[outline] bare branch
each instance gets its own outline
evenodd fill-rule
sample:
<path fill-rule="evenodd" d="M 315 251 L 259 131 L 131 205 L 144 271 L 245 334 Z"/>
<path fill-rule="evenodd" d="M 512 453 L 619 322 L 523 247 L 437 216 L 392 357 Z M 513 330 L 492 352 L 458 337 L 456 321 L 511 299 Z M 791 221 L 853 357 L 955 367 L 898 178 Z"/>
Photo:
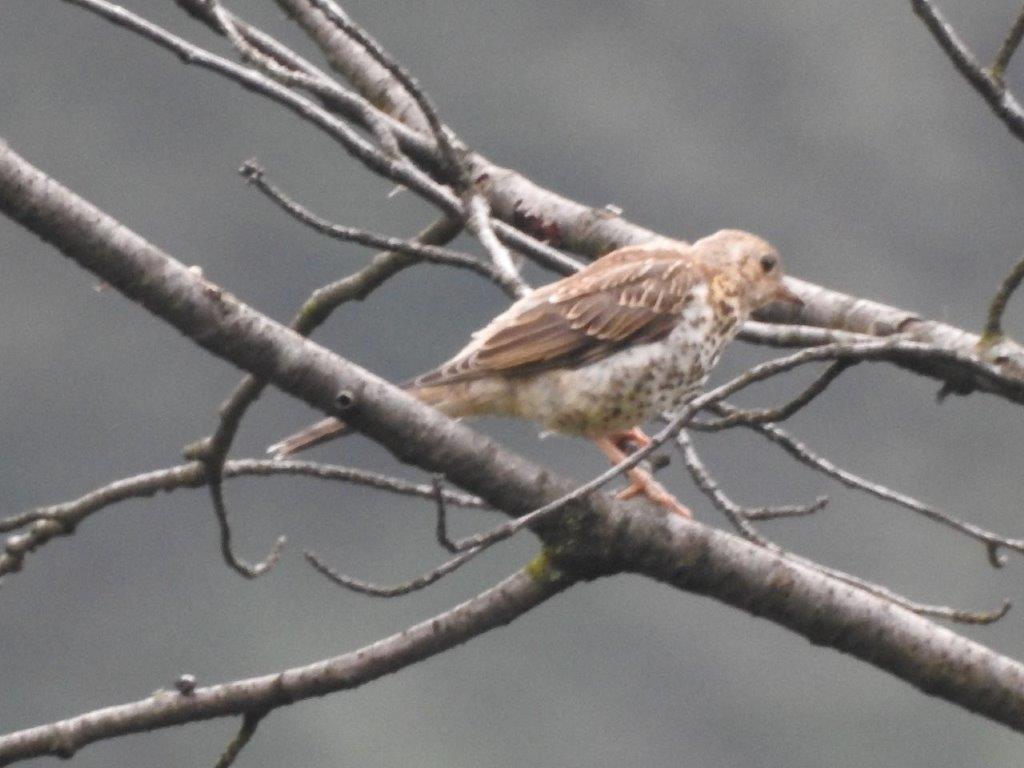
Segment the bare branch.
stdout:
<path fill-rule="evenodd" d="M 429 140 L 432 133 L 425 115 L 410 94 L 387 69 L 376 60 L 366 48 L 332 22 L 309 0 L 276 0 L 278 6 L 298 23 L 319 48 L 330 65 L 362 95 L 384 113 L 406 126 L 413 132 Z M 440 168 L 440 157 L 435 157 Z"/>
<path fill-rule="evenodd" d="M 0 736 L 0 765 L 42 755 L 54 755 L 67 758 L 92 742 L 211 718 L 244 715 L 253 712 L 265 712 L 309 698 L 343 690 L 349 690 L 454 647 L 478 635 L 508 623 L 573 584 L 573 579 L 547 568 L 540 579 L 522 570 L 477 596 L 426 621 L 356 651 L 271 674 L 211 686 L 199 687 L 187 695 L 162 690 L 139 701 L 98 710 L 64 720 Z"/>
<path fill-rule="evenodd" d="M 184 63 L 197 65 L 233 80 L 246 89 L 275 101 L 322 130 L 339 144 L 348 154 L 379 175 L 411 189 L 447 214 L 464 218 L 463 207 L 454 194 L 406 159 L 389 156 L 367 141 L 344 122 L 314 102 L 259 72 L 237 64 L 194 45 L 118 5 L 102 0 L 63 0 L 95 13 L 117 25 L 139 34 L 179 56 Z"/>
<path fill-rule="evenodd" d="M 496 267 L 492 267 L 467 254 L 440 247 L 371 232 L 357 228 L 338 225 L 324 219 L 298 203 L 266 179 L 265 170 L 253 159 L 244 162 L 239 172 L 264 195 L 300 222 L 332 238 L 412 256 L 415 260 L 471 270 L 499 286 L 506 294 L 513 298 L 519 296 L 520 284 L 515 275 L 510 276 Z"/>
<path fill-rule="evenodd" d="M 1000 567 L 1005 563 L 998 550 L 1005 548 L 1024 554 L 1024 539 L 1013 539 L 997 535 L 907 495 L 861 477 L 841 468 L 807 448 L 804 444 L 773 424 L 743 424 L 778 445 L 800 462 L 834 479 L 849 488 L 863 491 L 877 498 L 896 504 L 977 540 L 984 545 L 991 564 L 995 567 Z M 709 407 L 716 412 L 728 417 L 740 411 L 733 406 L 720 402 Z"/>
<path fill-rule="evenodd" d="M 406 595 L 429 586 L 462 566 L 482 551 L 481 547 L 466 547 L 452 541 L 448 534 L 447 523 L 446 495 L 444 491 L 441 477 L 434 476 L 432 486 L 436 509 L 436 519 L 435 536 L 438 543 L 447 551 L 455 556 L 423 574 L 401 583 L 387 586 L 377 584 L 340 573 L 326 564 L 322 557 L 311 551 L 304 552 L 307 561 L 320 573 L 336 584 L 352 591 L 370 596 L 388 598 Z"/>
<path fill-rule="evenodd" d="M 320 98 L 323 103 L 334 110 L 355 111 L 359 118 L 375 136 L 378 142 L 388 155 L 397 157 L 402 153 L 393 130 L 393 124 L 361 97 L 342 87 L 338 83 L 293 51 L 269 36 L 241 21 L 217 0 L 201 0 L 197 3 L 180 2 L 190 13 L 193 9 L 219 32 L 227 37 L 245 60 L 257 66 L 269 76 L 290 87 L 304 90 Z"/>
<path fill-rule="evenodd" d="M 979 343 L 984 349 L 989 347 L 1003 337 L 1001 320 L 1010 297 L 1024 279 L 1024 259 L 1022 259 L 1012 269 L 1000 285 L 991 302 L 988 310 L 986 323 L 982 337 Z"/>
<path fill-rule="evenodd" d="M 724 493 L 698 454 L 685 430 L 681 430 L 676 436 L 675 441 L 684 460 L 684 464 L 698 487 L 727 518 L 742 535 L 752 541 L 763 544 L 764 540 L 748 522 L 752 520 L 765 520 L 783 517 L 805 516 L 818 512 L 828 504 L 828 497 L 821 497 L 812 503 L 803 505 L 746 507 L 738 505 Z"/>
<path fill-rule="evenodd" d="M 255 713 L 249 712 L 243 715 L 242 723 L 237 733 L 229 743 L 216 763 L 214 768 L 229 768 L 235 761 L 240 753 L 252 738 L 260 722 L 265 715 L 265 711 Z"/>
<path fill-rule="evenodd" d="M 749 410 L 739 410 L 726 417 L 710 422 L 693 423 L 693 427 L 702 431 L 712 432 L 727 429 L 742 423 L 746 424 L 778 422 L 788 419 L 822 393 L 840 375 L 857 361 L 849 359 L 843 359 L 833 363 L 802 392 L 785 404 L 776 408 Z"/>
<path fill-rule="evenodd" d="M 913 10 L 924 23 L 959 72 L 983 98 L 997 116 L 1018 139 L 1024 140 L 1024 110 L 1014 96 L 1006 89 L 1001 76 L 984 69 L 964 42 L 931 0 L 912 0 Z"/>
<path fill-rule="evenodd" d="M 310 0 L 310 4 L 322 13 L 329 21 L 362 46 L 366 52 L 396 80 L 412 98 L 424 116 L 438 147 L 445 173 L 459 192 L 467 192 L 466 211 L 467 227 L 480 241 L 491 255 L 495 267 L 504 277 L 507 284 L 517 285 L 517 296 L 525 295 L 530 289 L 522 280 L 509 253 L 497 236 L 491 221 L 489 205 L 485 198 L 473 191 L 473 183 L 469 167 L 465 161 L 466 149 L 442 122 L 432 101 L 413 76 L 363 28 L 357 24 L 332 0 Z"/>
<path fill-rule="evenodd" d="M 789 552 L 761 536 L 748 522 L 752 517 L 750 511 L 736 504 L 722 491 L 700 458 L 685 432 L 680 432 L 676 439 L 677 445 L 681 450 L 687 467 L 698 486 L 726 516 L 745 538 L 774 552 L 789 561 L 794 562 L 895 604 L 918 615 L 944 619 L 958 623 L 983 625 L 998 621 L 1009 611 L 1011 604 L 1007 600 L 1001 608 L 993 611 L 967 611 L 946 606 L 927 605 L 913 601 L 886 588 L 842 571 L 825 566 Z M 827 499 L 819 499 L 817 503 L 800 508 L 804 514 L 816 511 L 823 507 Z"/>
<path fill-rule="evenodd" d="M 325 18 L 322 13 L 305 0 L 278 0 L 288 12 L 298 14 L 298 18 L 324 47 L 332 64 L 337 65 L 342 62 L 332 53 L 337 47 L 345 48 L 346 54 L 360 58 L 362 64 L 374 67 L 375 84 L 357 80 L 373 95 L 386 101 L 395 96 L 391 89 L 380 90 L 392 77 L 362 47 L 352 41 Z M 436 158 L 436 152 L 423 144 L 423 136 L 411 131 L 402 123 L 396 122 L 387 113 L 379 113 L 369 118 L 369 105 L 344 91 L 340 106 L 346 116 L 359 122 L 368 129 L 378 132 L 373 123 L 374 119 L 388 121 L 387 127 L 397 138 L 402 148 L 421 161 L 428 162 Z M 542 266 L 566 275 L 581 268 L 578 262 L 502 221 L 494 221 L 493 228 L 500 240 Z M 219 58 L 179 39 L 147 22 L 143 22 L 166 37 L 156 41 L 177 52 L 194 50 L 214 60 Z M 480 171 L 466 159 L 467 177 L 477 184 L 490 177 L 487 170 Z M 206 13 L 198 0 L 177 0 L 198 16 L 209 21 L 210 14 Z M 462 211 L 462 204 L 444 188 L 437 186 L 429 188 Z M 408 119 L 421 113 L 411 99 L 400 112 Z M 100 0 L 65 0 L 88 6 Z M 133 25 L 120 22 L 116 16 L 114 21 L 135 31 Z M 421 192 L 420 186 L 397 182 Z M 327 98 L 330 94 L 318 90 L 319 97 Z M 343 68 L 343 74 L 355 74 L 355 69 L 347 70 Z M 457 216 L 462 220 L 468 215 L 463 211 Z M 437 203 L 429 194 L 425 199 Z M 224 33 L 222 26 L 214 26 L 219 31 Z M 231 67 L 235 66 L 229 62 L 219 60 Z M 322 124 L 314 120 L 314 124 L 324 128 Z M 231 77 L 230 71 L 220 72 Z M 123 14 L 132 15 L 120 8 Z M 215 71 L 222 71 L 212 65 Z"/>
<path fill-rule="evenodd" d="M 262 560 L 252 563 L 238 557 L 234 552 L 232 544 L 232 533 L 223 496 L 223 485 L 219 477 L 209 477 L 207 482 L 219 531 L 220 548 L 222 557 L 227 565 L 244 578 L 255 579 L 271 571 L 278 563 L 288 538 L 282 535 L 277 538 L 268 553 Z"/>
<path fill-rule="evenodd" d="M 511 255 L 496 235 L 487 200 L 481 195 L 474 192 L 469 195 L 467 229 L 474 234 L 490 255 L 495 269 L 502 277 L 505 284 L 513 286 L 514 295 L 518 298 L 530 293 L 530 288 L 522 278 Z"/>
<path fill-rule="evenodd" d="M 999 608 L 990 610 L 968 610 L 939 605 L 926 604 L 913 601 L 880 585 L 842 571 L 809 560 L 801 556 L 786 552 L 786 559 L 804 566 L 898 606 L 919 616 L 947 620 L 958 624 L 977 625 L 988 625 L 996 622 L 1005 617 L 1012 607 L 1012 603 L 1006 599 Z"/>
<path fill-rule="evenodd" d="M 471 182 L 461 155 L 465 153 L 465 148 L 443 123 L 431 99 L 408 70 L 386 51 L 366 30 L 356 23 L 332 0 L 310 0 L 310 4 L 323 13 L 328 20 L 356 42 L 401 85 L 416 103 L 426 120 L 440 153 L 446 173 L 457 189 L 465 189 Z"/>
<path fill-rule="evenodd" d="M 449 536 L 447 525 L 447 509 L 442 477 L 435 476 L 432 481 L 436 508 L 436 516 L 435 537 L 440 546 L 451 554 L 455 554 L 460 551 L 458 547 Z"/>
<path fill-rule="evenodd" d="M 21 570 L 26 556 L 55 537 L 73 534 L 79 524 L 93 514 L 122 501 L 147 497 L 181 488 L 198 488 L 205 484 L 207 475 L 202 462 L 196 461 L 115 481 L 68 502 L 36 509 L 0 520 L 0 534 L 27 527 L 25 531 L 8 538 L 0 562 L 0 577 Z M 444 503 L 478 509 L 490 508 L 485 502 L 472 495 L 445 489 L 438 490 L 431 485 L 415 483 L 374 472 L 347 467 L 300 461 L 258 460 L 247 459 L 226 462 L 223 468 L 223 478 L 254 476 L 263 477 L 275 475 L 295 476 L 350 483 L 405 496 L 437 499 L 439 491 Z"/>
<path fill-rule="evenodd" d="M 313 551 L 307 550 L 303 554 L 313 568 L 337 585 L 352 591 L 374 597 L 389 598 L 406 595 L 430 586 L 443 577 L 455 571 L 475 557 L 482 550 L 478 547 L 465 550 L 458 555 L 446 561 L 435 568 L 407 581 L 392 585 L 380 585 L 343 574 L 326 564 L 320 556 Z"/>
<path fill-rule="evenodd" d="M 994 59 L 988 71 L 998 82 L 1002 82 L 1008 64 L 1024 37 L 1024 8 L 1022 10 L 1008 33 Z"/>
<path fill-rule="evenodd" d="M 435 163 L 436 147 L 429 139 L 407 125 L 375 107 L 364 97 L 341 86 L 325 72 L 276 39 L 232 13 L 228 13 L 236 28 L 250 46 L 277 62 L 287 71 L 302 73 L 308 77 L 292 78 L 287 75 L 281 75 L 290 86 L 309 90 L 329 110 L 358 123 L 374 135 L 387 153 L 395 155 L 402 151 L 415 157 L 422 163 Z M 226 36 L 226 31 L 215 15 L 211 12 L 208 0 L 175 0 L 188 13 L 204 23 L 214 32 Z M 389 144 L 395 139 L 399 142 L 398 152 Z"/>

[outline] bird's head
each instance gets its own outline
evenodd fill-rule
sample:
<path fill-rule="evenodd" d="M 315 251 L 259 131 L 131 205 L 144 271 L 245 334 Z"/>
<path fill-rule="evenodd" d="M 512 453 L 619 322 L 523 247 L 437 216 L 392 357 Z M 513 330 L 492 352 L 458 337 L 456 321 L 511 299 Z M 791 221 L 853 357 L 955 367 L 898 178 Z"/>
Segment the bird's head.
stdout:
<path fill-rule="evenodd" d="M 784 285 L 781 261 L 778 251 L 762 238 L 741 230 L 721 230 L 696 242 L 692 246 L 700 260 L 722 274 L 728 283 L 737 287 L 739 295 L 751 311 L 775 302 L 802 305 L 802 301 Z"/>

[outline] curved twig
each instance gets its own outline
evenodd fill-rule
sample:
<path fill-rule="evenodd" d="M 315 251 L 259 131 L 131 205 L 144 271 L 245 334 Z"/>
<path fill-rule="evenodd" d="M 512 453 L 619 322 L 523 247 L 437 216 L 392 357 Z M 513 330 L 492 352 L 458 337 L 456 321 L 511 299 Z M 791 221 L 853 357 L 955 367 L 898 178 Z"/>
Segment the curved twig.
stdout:
<path fill-rule="evenodd" d="M 515 298 L 521 294 L 521 282 L 516 275 L 509 276 L 504 271 L 489 265 L 467 254 L 437 246 L 375 233 L 356 228 L 339 225 L 325 220 L 297 202 L 266 179 L 266 172 L 253 158 L 243 164 L 239 170 L 242 176 L 273 202 L 298 221 L 331 238 L 411 256 L 416 260 L 470 270 L 494 283 L 510 297 Z"/>
<path fill-rule="evenodd" d="M 982 97 L 997 116 L 1017 138 L 1024 140 L 1024 110 L 1016 99 L 1005 87 L 1001 75 L 985 70 L 949 22 L 945 19 L 931 0 L 911 0 L 913 10 L 924 23 L 940 46 L 960 73 Z"/>
<path fill-rule="evenodd" d="M 950 528 L 983 544 L 992 567 L 1000 567 L 1006 563 L 998 550 L 1005 548 L 1024 555 L 1024 539 L 1014 539 L 998 535 L 954 516 L 903 493 L 866 479 L 837 466 L 824 457 L 813 452 L 805 445 L 774 424 L 741 424 L 760 434 L 779 446 L 798 461 L 832 478 L 848 488 L 862 491 L 883 500 L 896 504 Z M 728 417 L 741 410 L 722 401 L 710 406 L 710 410 Z"/>
<path fill-rule="evenodd" d="M 1009 299 L 1024 279 L 1024 259 L 1021 259 L 1003 280 L 990 303 L 985 326 L 980 342 L 981 348 L 988 348 L 1003 337 L 1002 317 Z"/>
<path fill-rule="evenodd" d="M 0 533 L 26 529 L 8 538 L 0 558 L 0 577 L 21 570 L 26 556 L 55 537 L 71 535 L 80 523 L 95 513 L 122 501 L 147 497 L 181 488 L 198 488 L 205 484 L 207 476 L 202 462 L 196 461 L 118 480 L 96 489 L 74 500 L 32 510 L 0 520 Z M 223 469 L 223 478 L 284 475 L 350 483 L 401 495 L 436 500 L 439 492 L 444 503 L 476 509 L 488 509 L 486 502 L 469 494 L 408 481 L 369 471 L 317 462 L 243 459 L 226 462 Z"/>

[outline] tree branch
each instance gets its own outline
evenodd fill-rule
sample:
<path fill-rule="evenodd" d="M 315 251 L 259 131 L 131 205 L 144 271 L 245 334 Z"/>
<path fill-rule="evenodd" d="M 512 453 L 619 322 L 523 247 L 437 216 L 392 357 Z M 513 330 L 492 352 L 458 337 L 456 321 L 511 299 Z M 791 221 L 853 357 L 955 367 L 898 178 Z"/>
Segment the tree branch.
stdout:
<path fill-rule="evenodd" d="M 1017 139 L 1024 140 L 1024 109 L 1003 83 L 1001 71 L 995 72 L 984 69 L 975 56 L 931 0 L 911 0 L 913 10 L 924 23 L 932 35 L 958 71 L 982 97 L 997 116 Z M 1015 42 L 1007 55 L 1000 52 L 997 63 L 1005 56 L 1007 62 L 1016 46 Z"/>
<path fill-rule="evenodd" d="M 56 537 L 72 535 L 83 521 L 97 512 L 123 501 L 145 497 L 182 488 L 198 488 L 208 483 L 208 472 L 203 462 L 197 461 L 116 480 L 73 500 L 35 509 L 0 520 L 0 533 L 23 530 L 9 537 L 0 556 L 0 577 L 21 570 L 26 556 Z M 222 478 L 244 477 L 297 476 L 356 484 L 400 495 L 433 499 L 460 506 L 480 509 L 487 508 L 486 503 L 472 495 L 408 481 L 369 471 L 340 466 L 301 461 L 261 460 L 244 459 L 225 462 L 221 474 Z"/>
<path fill-rule="evenodd" d="M 450 620 L 459 624 L 433 645 L 434 621 L 368 648 L 362 658 L 343 657 L 289 673 L 196 691 L 191 697 L 159 696 L 141 702 L 139 718 L 124 719 L 136 710 L 116 707 L 0 739 L 0 756 L 7 761 L 36 754 L 68 752 L 111 731 L 131 732 L 251 709 L 254 694 L 279 703 L 358 683 L 396 667 L 370 651 L 394 649 L 404 665 L 517 615 L 564 587 L 572 577 L 549 578 L 554 570 L 586 578 L 622 571 L 641 573 L 760 615 L 816 642 L 847 652 L 949 701 L 1024 732 L 1024 665 L 883 600 L 725 533 L 674 517 L 660 517 L 648 503 L 613 503 L 598 493 L 569 505 L 556 520 L 538 531 L 549 544 L 549 554 L 527 574 L 514 575 L 502 608 L 489 608 L 491 599 L 467 602 Z M 205 348 L 324 412 L 337 414 L 403 460 L 444 475 L 509 514 L 520 515 L 571 491 L 574 485 L 441 415 L 378 378 L 260 314 L 196 274 L 26 162 L 5 145 L 0 145 L 0 210 Z M 353 672 L 364 661 L 372 673 Z"/>
<path fill-rule="evenodd" d="M 480 634 L 506 624 L 570 586 L 574 580 L 550 570 L 524 569 L 470 600 L 421 623 L 358 650 L 310 664 L 270 674 L 217 685 L 198 687 L 186 694 L 164 689 L 143 700 L 88 712 L 72 718 L 0 736 L 0 766 L 45 754 L 68 758 L 84 746 L 97 741 L 212 718 L 262 713 L 308 698 L 354 688 L 459 645 Z"/>

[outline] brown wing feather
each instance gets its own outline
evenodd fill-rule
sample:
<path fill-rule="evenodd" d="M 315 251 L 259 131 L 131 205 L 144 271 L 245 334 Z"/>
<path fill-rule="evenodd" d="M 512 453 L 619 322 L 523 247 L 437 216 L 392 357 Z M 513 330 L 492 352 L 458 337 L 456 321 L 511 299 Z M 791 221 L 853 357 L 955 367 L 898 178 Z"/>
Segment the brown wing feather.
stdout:
<path fill-rule="evenodd" d="M 415 379 L 414 385 L 434 385 L 466 381 L 492 375 L 524 375 L 558 367 L 570 367 L 604 358 L 629 343 L 656 341 L 671 332 L 701 275 L 689 257 L 689 248 L 669 248 L 658 250 L 632 247 L 613 252 L 574 275 L 540 289 L 521 300 L 479 332 L 469 344 L 447 363 Z"/>

